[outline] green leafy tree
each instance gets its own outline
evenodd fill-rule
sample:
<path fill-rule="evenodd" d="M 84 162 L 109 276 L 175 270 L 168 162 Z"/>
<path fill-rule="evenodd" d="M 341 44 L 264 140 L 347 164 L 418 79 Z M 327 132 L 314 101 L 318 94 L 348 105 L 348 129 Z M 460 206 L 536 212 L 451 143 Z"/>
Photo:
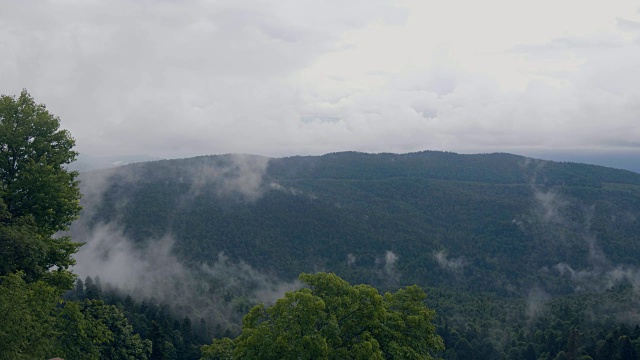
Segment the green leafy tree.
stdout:
<path fill-rule="evenodd" d="M 59 307 L 57 311 L 56 333 L 57 339 L 55 346 L 56 348 L 55 353 L 71 359 L 86 360 L 95 360 L 100 359 L 100 345 L 109 342 L 113 339 L 113 335 L 104 323 L 96 320 L 91 311 L 87 311 L 90 303 L 88 299 L 85 303 L 75 302 L 65 302 L 63 306 Z"/>
<path fill-rule="evenodd" d="M 303 274 L 299 278 L 310 287 L 287 293 L 272 306 L 268 308 L 261 304 L 253 307 L 243 320 L 243 329 L 239 337 L 232 341 L 228 339 L 216 340 L 212 345 L 203 347 L 203 359 L 408 359 L 433 359 L 432 354 L 444 348 L 442 340 L 436 333 L 432 320 L 435 313 L 424 305 L 425 293 L 417 286 L 406 287 L 393 294 L 388 293 L 383 296 L 373 287 L 366 285 L 352 286 L 334 274 L 319 273 L 315 275 Z"/>
<path fill-rule="evenodd" d="M 142 340 L 138 334 L 134 334 L 131 326 L 121 310 L 115 306 L 111 305 L 106 305 L 102 300 L 84 300 L 82 308 L 84 313 L 95 323 L 103 324 L 108 330 L 110 334 L 108 341 L 102 342 L 99 347 L 100 359 L 127 360 L 143 360 L 149 358 L 151 351 L 151 341 L 147 340 Z"/>
<path fill-rule="evenodd" d="M 222 339 L 214 339 L 212 345 L 206 345 L 201 348 L 202 352 L 201 360 L 234 360 L 233 354 L 235 348 L 233 340 L 226 338 Z"/>
<path fill-rule="evenodd" d="M 112 305 L 106 305 L 103 301 L 86 299 L 82 302 L 69 301 L 57 308 L 56 348 L 55 353 L 71 359 L 98 359 L 131 360 L 147 359 L 151 351 L 151 341 L 141 339 L 138 334 L 133 334 L 133 330 L 121 310 Z"/>
<path fill-rule="evenodd" d="M 48 112 L 44 105 L 35 103 L 34 99 L 24 89 L 18 97 L 0 96 L 0 152 L 2 156 L 0 163 L 0 177 L 3 193 L 2 197 L 12 215 L 17 218 L 24 216 L 32 216 L 36 224 L 46 235 L 65 229 L 77 216 L 80 209 L 79 200 L 80 195 L 75 172 L 68 171 L 64 166 L 75 160 L 77 153 L 71 149 L 76 143 L 67 130 L 60 130 L 60 119 Z"/>
<path fill-rule="evenodd" d="M 76 155 L 72 148 L 75 142 L 65 130 L 59 130 L 59 119 L 48 112 L 43 105 L 38 105 L 25 90 L 18 97 L 0 96 L 0 344 L 0 359 L 25 359 L 42 358 L 55 353 L 56 328 L 60 321 L 55 312 L 61 293 L 73 286 L 74 275 L 66 269 L 74 263 L 71 256 L 79 247 L 67 237 L 53 237 L 56 232 L 66 229 L 79 212 L 79 201 L 80 195 L 75 173 L 66 170 L 65 165 L 74 160 Z"/>
<path fill-rule="evenodd" d="M 59 301 L 58 291 L 51 286 L 41 281 L 31 283 L 25 282 L 23 272 L 0 277 L 0 359 L 14 360 L 44 358 L 46 354 L 50 354 L 54 339 L 52 335 L 56 320 L 52 315 L 52 310 Z"/>
<path fill-rule="evenodd" d="M 43 278 L 54 286 L 67 289 L 73 286 L 73 276 L 64 270 L 75 263 L 72 257 L 80 245 L 72 242 L 69 237 L 53 237 L 56 232 L 67 229 L 70 224 L 78 215 L 80 194 L 75 172 L 68 171 L 66 165 L 74 161 L 77 154 L 73 149 L 75 142 L 67 130 L 61 130 L 59 118 L 49 113 L 44 105 L 36 103 L 24 89 L 18 97 L 0 95 L 0 276 L 23 270 L 27 282 Z M 51 273 L 50 268 L 58 269 Z"/>
<path fill-rule="evenodd" d="M 147 359 L 151 350 L 151 343 L 134 334 L 122 311 L 114 306 L 109 306 L 100 301 L 64 302 L 61 296 L 64 291 L 73 288 L 75 276 L 68 268 L 74 264 L 73 255 L 81 244 L 72 243 L 70 238 L 55 236 L 57 232 L 65 230 L 78 215 L 80 194 L 75 172 L 68 171 L 65 166 L 75 159 L 74 140 L 66 130 L 59 130 L 60 120 L 47 111 L 44 105 L 37 104 L 25 90 L 18 97 L 0 96 L 0 359 L 34 359 L 58 356 L 75 359 Z M 88 291 L 100 292 L 98 278 L 95 283 L 87 284 Z M 84 285 L 79 281 L 80 296 Z"/>

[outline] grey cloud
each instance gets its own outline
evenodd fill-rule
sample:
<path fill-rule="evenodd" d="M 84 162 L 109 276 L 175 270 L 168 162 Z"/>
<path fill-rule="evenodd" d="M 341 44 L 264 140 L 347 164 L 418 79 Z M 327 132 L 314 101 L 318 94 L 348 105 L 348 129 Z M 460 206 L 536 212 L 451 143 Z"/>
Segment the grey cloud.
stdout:
<path fill-rule="evenodd" d="M 384 268 L 386 273 L 390 276 L 394 273 L 396 272 L 396 264 L 398 260 L 398 257 L 394 252 L 390 251 L 386 251 L 385 255 L 384 264 Z"/>
<path fill-rule="evenodd" d="M 233 262 L 221 252 L 212 263 L 189 267 L 182 264 L 173 253 L 174 240 L 169 234 L 157 239 L 149 239 L 148 245 L 136 244 L 126 237 L 115 223 L 109 224 L 99 224 L 82 236 L 82 240 L 87 242 L 76 255 L 77 263 L 73 270 L 82 277 L 89 276 L 100 276 L 102 281 L 139 300 L 152 298 L 162 303 L 171 304 L 184 315 L 201 317 L 216 322 L 235 330 L 239 329 L 240 319 L 248 309 L 238 309 L 238 302 L 246 302 L 248 306 L 260 302 L 271 304 L 285 293 L 302 287 L 297 281 L 283 281 L 265 274 L 242 262 Z M 227 296 L 232 296 L 237 302 L 225 300 Z"/>
<path fill-rule="evenodd" d="M 265 190 L 263 186 L 263 179 L 270 159 L 265 157 L 244 155 L 240 154 L 231 154 L 223 156 L 224 164 L 215 164 L 208 162 L 189 168 L 186 175 L 191 185 L 189 193 L 189 197 L 194 197 L 200 194 L 204 187 L 215 185 L 216 191 L 220 194 L 239 194 L 247 200 L 253 201 L 259 198 Z"/>
<path fill-rule="evenodd" d="M 82 3 L 45 3 L 3 2 L 0 6 L 0 37 L 4 53 L 0 76 L 3 80 L 0 93 L 14 94 L 24 87 L 63 119 L 63 124 L 76 136 L 80 150 L 95 154 L 151 153 L 158 156 L 175 157 L 224 152 L 266 153 L 264 146 L 279 148 L 289 135 L 286 128 L 295 125 L 298 90 L 285 81 L 287 76 L 315 61 L 322 54 L 333 50 L 343 32 L 364 26 L 374 19 L 397 21 L 388 13 L 399 13 L 396 7 L 386 0 L 349 3 L 348 7 L 343 2 L 301 3 L 295 1 L 260 3 L 245 1 L 223 2 L 161 2 L 145 3 L 122 1 Z M 261 142 L 267 137 L 274 138 L 269 145 Z"/>
<path fill-rule="evenodd" d="M 467 263 L 466 259 L 462 256 L 457 258 L 453 258 L 449 259 L 446 251 L 442 250 L 437 252 L 433 255 L 438 265 L 445 270 L 457 273 L 463 270 Z"/>
<path fill-rule="evenodd" d="M 621 18 L 617 18 L 616 21 L 618 28 L 619 28 L 624 31 L 635 32 L 636 32 L 640 31 L 640 22 L 625 19 Z"/>
<path fill-rule="evenodd" d="M 610 266 L 605 268 L 601 267 L 596 267 L 580 270 L 576 270 L 566 263 L 558 263 L 553 268 L 562 276 L 566 276 L 573 280 L 578 291 L 603 291 L 611 288 L 627 280 L 636 290 L 640 289 L 640 271 L 636 268 L 632 266 L 622 265 Z"/>
<path fill-rule="evenodd" d="M 356 256 L 350 253 L 346 256 L 347 265 L 349 266 L 353 266 L 355 263 L 357 259 Z"/>
<path fill-rule="evenodd" d="M 559 38 L 547 44 L 533 45 L 543 63 L 557 61 L 557 49 L 567 53 L 566 59 L 580 59 L 575 68 L 563 71 L 535 69 L 535 80 L 522 90 L 504 90 L 489 74 L 477 75 L 455 67 L 455 53 L 435 67 L 403 71 L 399 76 L 385 68 L 377 72 L 381 85 L 364 88 L 351 87 L 352 78 L 338 80 L 330 73 L 321 81 L 305 79 L 304 71 L 330 53 L 348 50 L 348 35 L 374 22 L 403 23 L 409 15 L 390 1 L 312 2 L 289 1 L 260 3 L 245 1 L 223 2 L 130 2 L 119 0 L 75 4 L 62 2 L 40 3 L 9 1 L 0 3 L 0 42 L 4 51 L 0 64 L 0 93 L 17 94 L 23 86 L 61 118 L 64 126 L 78 139 L 78 151 L 95 154 L 146 154 L 164 157 L 182 157 L 215 153 L 252 153 L 271 156 L 323 153 L 344 150 L 379 152 L 403 152 L 427 149 L 462 151 L 488 151 L 530 148 L 637 148 L 640 129 L 637 122 L 640 74 L 636 69 L 640 53 L 638 45 L 618 37 L 605 35 Z M 619 26 L 634 26 L 626 20 L 619 20 Z M 332 81 L 327 91 L 323 81 Z"/>
<path fill-rule="evenodd" d="M 532 287 L 528 292 L 526 296 L 526 304 L 525 313 L 529 321 L 536 319 L 544 309 L 544 305 L 551 299 L 551 296 L 542 289 L 538 287 Z"/>
<path fill-rule="evenodd" d="M 103 197 L 109 186 L 115 183 L 125 186 L 136 182 L 140 180 L 140 173 L 135 171 L 129 167 L 124 167 L 120 168 L 113 168 L 95 171 L 82 172 L 78 178 L 80 182 L 80 188 L 82 195 L 81 204 L 83 208 L 80 214 L 81 218 L 72 224 L 72 231 L 83 233 L 86 231 L 83 219 L 91 219 L 94 215 L 103 199 Z M 127 199 L 123 199 L 121 203 L 116 204 L 117 208 L 125 207 Z"/>
<path fill-rule="evenodd" d="M 378 270 L 378 274 L 385 284 L 392 286 L 397 285 L 401 275 L 397 268 L 397 263 L 400 257 L 392 251 L 388 250 L 384 253 L 384 257 L 376 259 L 376 265 L 382 265 L 382 269 Z M 347 261 L 350 260 L 348 254 Z M 355 260 L 355 256 L 353 259 Z"/>
<path fill-rule="evenodd" d="M 534 197 L 537 202 L 538 206 L 539 213 L 541 214 L 543 220 L 548 223 L 550 222 L 554 222 L 558 223 L 562 222 L 562 218 L 560 214 L 560 210 L 568 203 L 566 201 L 562 200 L 558 194 L 552 190 L 545 192 L 541 191 L 534 187 Z"/>
<path fill-rule="evenodd" d="M 585 49 L 595 48 L 600 49 L 608 49 L 622 46 L 621 43 L 613 39 L 598 39 L 586 38 L 564 37 L 556 38 L 547 43 L 541 44 L 520 44 L 513 47 L 511 51 L 518 53 L 543 52 L 562 51 L 566 50 Z"/>

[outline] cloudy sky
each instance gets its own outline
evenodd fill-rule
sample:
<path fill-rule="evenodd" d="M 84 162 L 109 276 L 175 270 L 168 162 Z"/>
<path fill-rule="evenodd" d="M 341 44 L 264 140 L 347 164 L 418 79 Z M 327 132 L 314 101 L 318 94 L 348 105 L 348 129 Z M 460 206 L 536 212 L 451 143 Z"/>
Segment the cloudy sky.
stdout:
<path fill-rule="evenodd" d="M 167 0 L 65 0 L 43 1 L 3 0 L 0 4 L 0 94 L 12 95 L 24 88 L 62 119 L 62 126 L 74 134 L 79 152 L 92 155 L 144 154 L 167 158 L 222 153 L 247 153 L 276 156 L 351 150 L 374 152 L 404 152 L 430 149 L 467 152 L 543 150 L 640 151 L 640 4 L 636 1 L 533 0 L 454 0 L 450 1 L 322 0 L 225 1 Z"/>

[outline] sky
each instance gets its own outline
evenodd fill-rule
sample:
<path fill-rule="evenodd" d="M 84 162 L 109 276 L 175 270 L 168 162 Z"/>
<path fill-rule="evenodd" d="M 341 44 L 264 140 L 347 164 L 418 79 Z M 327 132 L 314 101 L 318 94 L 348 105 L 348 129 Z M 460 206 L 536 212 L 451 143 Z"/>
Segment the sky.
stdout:
<path fill-rule="evenodd" d="M 535 0 L 436 1 L 426 0 L 298 0 L 258 1 L 134 0 L 38 1 L 4 0 L 0 4 L 0 94 L 16 95 L 24 88 L 51 111 L 74 136 L 79 153 L 95 156 L 146 155 L 169 158 L 228 153 L 242 153 L 272 156 L 319 154 L 337 151 L 402 152 L 429 150 L 520 153 L 545 151 L 640 153 L 640 2 L 634 1 Z"/>

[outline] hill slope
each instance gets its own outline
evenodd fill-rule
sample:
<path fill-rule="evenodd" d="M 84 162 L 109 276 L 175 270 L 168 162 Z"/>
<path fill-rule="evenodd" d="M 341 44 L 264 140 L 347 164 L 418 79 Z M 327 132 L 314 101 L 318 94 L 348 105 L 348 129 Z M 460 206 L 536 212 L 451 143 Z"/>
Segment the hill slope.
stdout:
<path fill-rule="evenodd" d="M 221 252 L 234 261 L 244 261 L 256 270 L 290 280 L 302 272 L 331 271 L 353 282 L 367 282 L 384 288 L 407 284 L 444 285 L 463 290 L 484 290 L 506 295 L 519 294 L 534 286 L 551 293 L 570 293 L 577 289 L 608 287 L 619 279 L 636 280 L 635 267 L 640 261 L 640 174 L 597 166 L 543 161 L 507 154 L 462 155 L 435 151 L 406 154 L 368 154 L 348 152 L 314 156 L 273 159 L 244 155 L 212 156 L 134 164 L 106 171 L 84 173 L 81 178 L 85 209 L 74 229 L 75 239 L 90 242 L 98 225 L 108 223 L 140 247 L 169 236 L 180 262 L 192 266 L 216 263 Z"/>

